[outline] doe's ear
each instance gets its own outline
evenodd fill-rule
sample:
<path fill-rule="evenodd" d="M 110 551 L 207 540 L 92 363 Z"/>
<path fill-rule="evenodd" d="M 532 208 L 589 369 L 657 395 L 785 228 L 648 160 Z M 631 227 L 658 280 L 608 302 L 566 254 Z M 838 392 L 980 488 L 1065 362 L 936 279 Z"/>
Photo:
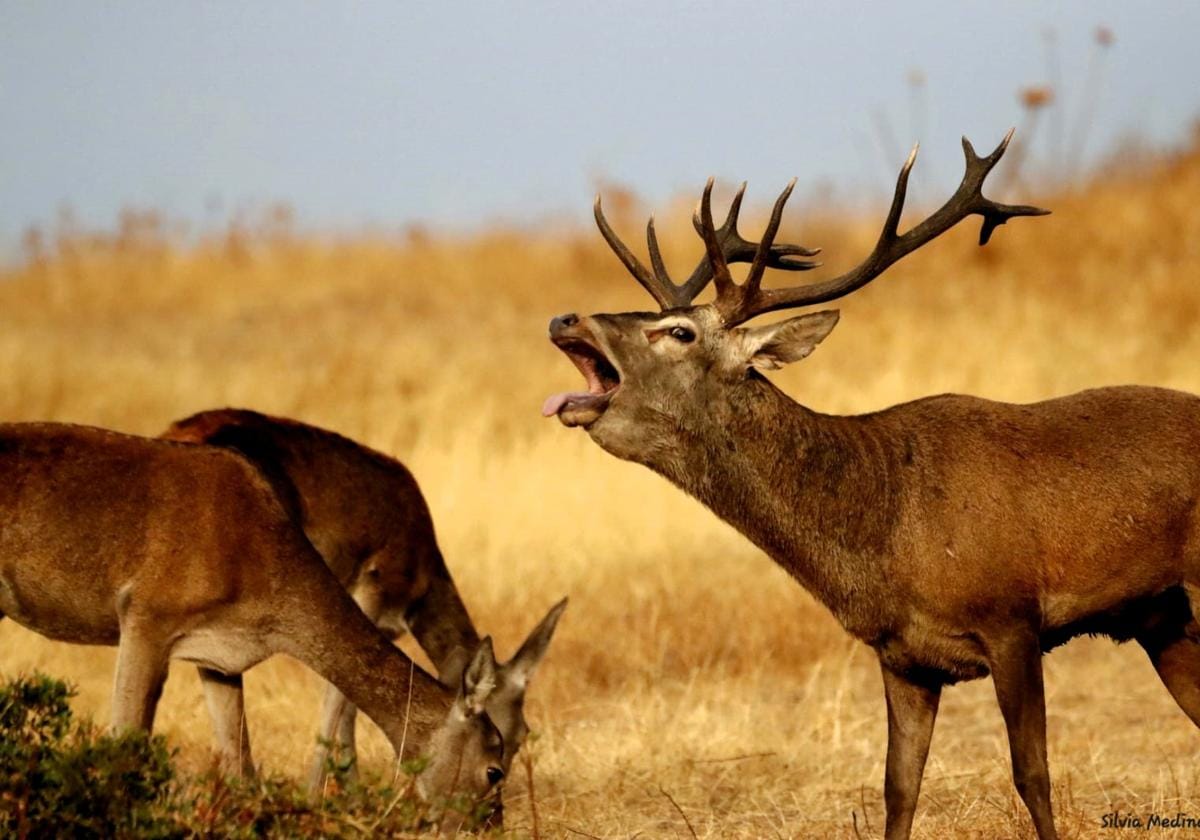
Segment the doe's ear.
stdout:
<path fill-rule="evenodd" d="M 459 683 L 476 650 L 470 649 L 456 644 L 446 658 L 438 672 L 438 679 L 445 686 L 452 689 Z"/>
<path fill-rule="evenodd" d="M 560 617 L 567 605 L 568 599 L 564 598 L 554 605 L 523 643 L 518 651 L 504 667 L 506 680 L 508 684 L 524 688 L 530 676 L 545 655 Z"/>
<path fill-rule="evenodd" d="M 825 310 L 799 316 L 770 325 L 741 330 L 745 363 L 759 370 L 774 370 L 804 358 L 828 335 L 839 320 L 839 310 Z"/>
<path fill-rule="evenodd" d="M 468 665 L 462 674 L 462 682 L 460 695 L 465 711 L 471 714 L 478 714 L 483 711 L 485 702 L 497 686 L 497 664 L 495 659 L 492 641 L 489 635 L 481 641 Z"/>

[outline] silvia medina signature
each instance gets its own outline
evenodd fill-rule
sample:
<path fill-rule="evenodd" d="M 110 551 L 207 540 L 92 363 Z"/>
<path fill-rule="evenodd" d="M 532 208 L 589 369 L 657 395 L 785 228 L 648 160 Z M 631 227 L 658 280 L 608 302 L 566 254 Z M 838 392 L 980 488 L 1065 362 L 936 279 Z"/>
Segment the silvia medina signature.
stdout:
<path fill-rule="evenodd" d="M 1153 812 L 1142 815 L 1129 812 L 1113 811 L 1103 815 L 1101 821 L 1101 829 L 1143 829 L 1147 830 L 1158 829 L 1200 829 L 1200 817 L 1183 812 L 1176 812 L 1172 814 L 1165 814 Z"/>

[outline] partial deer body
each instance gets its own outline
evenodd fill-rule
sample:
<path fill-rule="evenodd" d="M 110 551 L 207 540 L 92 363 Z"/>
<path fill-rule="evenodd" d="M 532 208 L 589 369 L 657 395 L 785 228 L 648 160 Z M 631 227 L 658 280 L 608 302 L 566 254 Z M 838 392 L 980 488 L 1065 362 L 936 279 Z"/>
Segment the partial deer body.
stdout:
<path fill-rule="evenodd" d="M 483 705 L 501 687 L 489 639 L 479 645 L 455 692 L 420 670 L 379 631 L 344 591 L 264 477 L 248 460 L 229 450 L 146 439 L 85 427 L 54 424 L 0 424 L 0 612 L 46 637 L 74 643 L 119 645 L 111 718 L 115 727 L 151 727 L 169 659 L 182 659 L 200 666 L 219 687 L 272 654 L 285 653 L 299 659 L 337 687 L 380 726 L 402 759 L 428 753 L 431 761 L 418 780 L 418 790 L 431 801 L 452 794 L 497 800 L 503 755 L 501 736 Z M 229 701 L 218 691 L 210 703 Z"/>
<path fill-rule="evenodd" d="M 239 408 L 202 412 L 173 424 L 163 437 L 172 440 L 215 445 L 235 450 L 254 463 L 270 482 L 338 580 L 370 620 L 394 640 L 410 629 L 447 685 L 455 685 L 480 640 L 439 550 L 428 507 L 412 474 L 400 462 L 328 430 Z M 500 666 L 501 684 L 510 688 L 493 695 L 487 711 L 502 735 L 505 755 L 500 768 L 506 773 L 528 730 L 523 715 L 524 690 L 528 678 L 547 648 L 562 606 L 552 611 L 509 663 Z M 319 740 L 310 778 L 313 788 L 323 785 L 330 742 L 352 763 L 355 757 L 355 708 L 332 683 L 326 691 Z M 249 740 L 242 710 L 241 685 L 231 686 L 227 702 L 210 706 L 220 747 L 226 763 L 250 772 Z"/>
<path fill-rule="evenodd" d="M 649 467 L 694 496 L 752 540 L 826 605 L 850 632 L 876 649 L 883 670 L 889 725 L 885 794 L 888 838 L 908 838 L 942 686 L 991 674 L 1009 734 L 1014 779 L 1042 840 L 1056 836 L 1051 813 L 1041 661 L 1043 651 L 1085 632 L 1139 640 L 1181 708 L 1200 726 L 1200 635 L 1194 598 L 1200 576 L 1200 398 L 1160 388 L 1111 387 L 1024 406 L 953 395 L 932 397 L 863 416 L 826 416 L 802 407 L 773 386 L 762 373 L 806 357 L 837 323 L 837 311 L 816 312 L 755 328 L 740 325 L 763 312 L 832 300 L 863 286 L 897 260 L 971 214 L 984 216 L 981 244 L 1007 219 L 1046 211 L 997 204 L 981 196 L 982 181 L 1004 152 L 1008 140 L 981 159 L 964 139 L 968 172 L 948 204 L 903 235 L 897 231 L 912 156 L 901 173 L 892 207 L 874 252 L 856 268 L 833 280 L 783 289 L 761 288 L 765 267 L 802 270 L 813 265 L 791 255 L 816 253 L 773 243 L 788 190 L 778 200 L 762 241 L 748 250 L 736 232 L 737 200 L 724 226 L 713 226 L 708 186 L 694 221 L 704 240 L 707 266 L 697 269 L 718 287 L 713 304 L 690 305 L 704 283 L 676 287 L 666 275 L 650 232 L 653 271 L 642 267 L 596 212 L 602 233 L 664 311 L 555 318 L 550 335 L 587 377 L 588 391 L 554 396 L 543 409 L 569 426 L 581 426 L 606 451 Z M 753 262 L 745 283 L 734 283 L 727 264 L 736 260 Z"/>

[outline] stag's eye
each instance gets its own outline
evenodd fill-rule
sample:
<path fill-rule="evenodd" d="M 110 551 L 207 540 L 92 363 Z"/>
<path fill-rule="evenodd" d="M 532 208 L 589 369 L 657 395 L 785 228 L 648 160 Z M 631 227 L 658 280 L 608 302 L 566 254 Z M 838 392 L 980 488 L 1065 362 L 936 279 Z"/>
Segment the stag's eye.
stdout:
<path fill-rule="evenodd" d="M 686 327 L 678 326 L 670 329 L 668 333 L 672 338 L 682 343 L 691 343 L 695 338 L 695 333 Z"/>
<path fill-rule="evenodd" d="M 486 773 L 487 781 L 490 786 L 494 786 L 500 783 L 504 777 L 504 772 L 500 767 L 492 766 L 487 768 Z"/>

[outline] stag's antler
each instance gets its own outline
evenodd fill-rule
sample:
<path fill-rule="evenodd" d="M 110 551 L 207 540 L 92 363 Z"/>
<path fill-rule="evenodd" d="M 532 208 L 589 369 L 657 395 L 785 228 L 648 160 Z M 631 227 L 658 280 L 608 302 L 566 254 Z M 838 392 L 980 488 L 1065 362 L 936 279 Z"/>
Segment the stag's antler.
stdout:
<path fill-rule="evenodd" d="M 1046 215 L 1051 211 L 1031 206 L 999 204 L 981 195 L 984 179 L 1001 158 L 1013 135 L 1011 129 L 994 151 L 986 157 L 980 158 L 965 136 L 962 141 L 967 168 L 958 189 L 943 206 L 922 222 L 903 234 L 896 233 L 906 194 L 908 177 L 918 152 L 915 145 L 900 173 L 892 203 L 875 248 L 859 265 L 843 275 L 818 283 L 782 289 L 761 289 L 761 282 L 784 205 L 795 181 L 786 188 L 777 201 L 770 221 L 757 250 L 747 280 L 741 286 L 732 281 L 717 231 L 713 228 L 710 203 L 712 182 L 706 186 L 699 208 L 700 228 L 717 291 L 716 307 L 726 325 L 734 325 L 771 311 L 825 302 L 844 296 L 868 283 L 897 261 L 946 231 L 969 215 L 983 216 L 979 245 L 986 244 L 995 228 L 1013 217 Z"/>
<path fill-rule="evenodd" d="M 661 256 L 652 216 L 647 225 L 647 243 L 653 271 L 646 268 L 614 232 L 603 215 L 600 196 L 596 196 L 594 208 L 595 218 L 602 235 L 632 275 L 655 299 L 663 310 L 689 305 L 714 276 L 715 263 L 706 256 L 683 284 L 676 284 L 671 280 Z M 737 230 L 737 222 L 746 186 L 744 181 L 735 196 L 722 226 L 712 231 L 723 266 L 733 262 L 748 262 L 759 257 L 760 244 L 744 239 Z M 774 268 L 791 271 L 802 271 L 817 267 L 819 263 L 797 258 L 816 256 L 820 251 L 796 245 L 769 245 L 762 257 L 764 264 Z M 697 216 L 693 222 L 700 231 L 700 222 Z M 707 190 L 711 192 L 711 178 Z"/>

